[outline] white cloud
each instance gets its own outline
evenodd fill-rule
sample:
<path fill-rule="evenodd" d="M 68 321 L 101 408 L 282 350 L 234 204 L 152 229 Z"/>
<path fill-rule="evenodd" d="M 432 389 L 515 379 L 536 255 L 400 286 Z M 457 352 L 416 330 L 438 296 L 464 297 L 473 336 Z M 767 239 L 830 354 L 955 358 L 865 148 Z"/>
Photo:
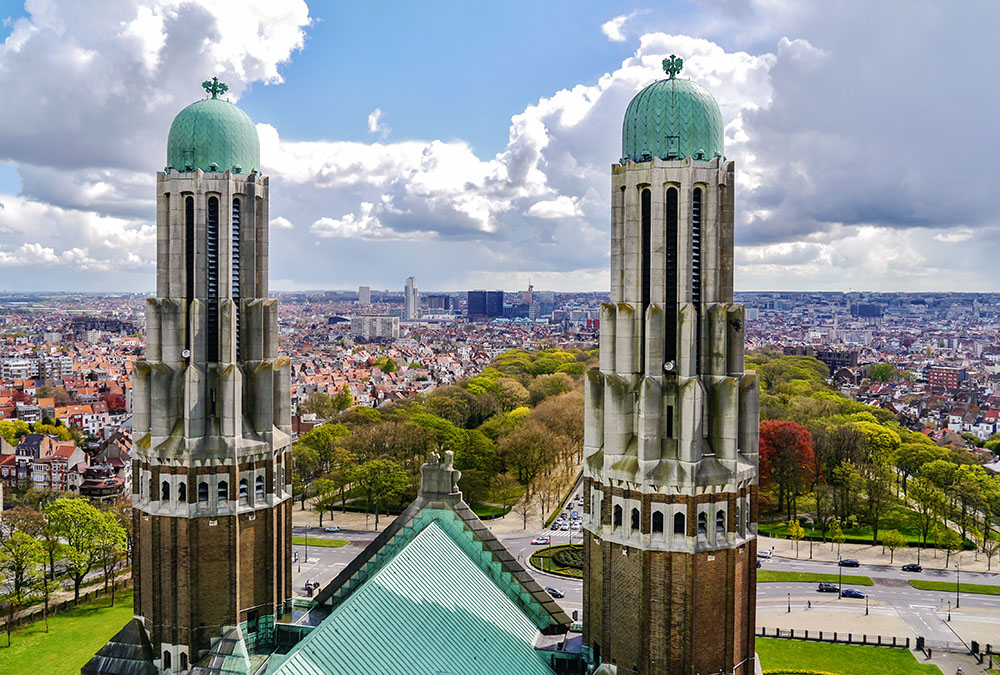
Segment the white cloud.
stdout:
<path fill-rule="evenodd" d="M 368 115 L 368 132 L 371 134 L 379 134 L 383 139 L 387 137 L 392 130 L 382 121 L 383 111 L 377 107 Z"/>
<path fill-rule="evenodd" d="M 286 218 L 279 216 L 274 218 L 269 221 L 269 227 L 284 230 L 290 230 L 294 228 L 293 223 Z"/>
<path fill-rule="evenodd" d="M 948 243 L 958 243 L 967 241 L 972 238 L 974 233 L 969 229 L 963 228 L 952 232 L 945 232 L 936 234 L 933 238 L 937 241 Z"/>
<path fill-rule="evenodd" d="M 638 12 L 634 11 L 626 15 L 619 15 L 601 25 L 601 29 L 603 33 L 610 41 L 617 42 L 624 42 L 627 38 L 623 30 L 625 23 L 635 16 Z"/>
<path fill-rule="evenodd" d="M 579 207 L 575 198 L 570 197 L 561 195 L 552 200 L 539 201 L 531 205 L 527 211 L 527 215 L 539 218 L 566 218 L 582 216 L 582 211 Z"/>

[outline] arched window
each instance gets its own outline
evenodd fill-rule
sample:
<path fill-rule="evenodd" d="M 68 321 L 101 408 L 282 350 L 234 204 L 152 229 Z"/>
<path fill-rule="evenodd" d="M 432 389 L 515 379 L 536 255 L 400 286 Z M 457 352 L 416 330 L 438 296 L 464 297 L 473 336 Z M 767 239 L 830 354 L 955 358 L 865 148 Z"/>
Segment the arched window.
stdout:
<path fill-rule="evenodd" d="M 219 282 L 219 197 L 212 196 L 208 198 L 207 209 L 206 232 L 206 265 L 207 271 L 206 278 L 207 308 L 207 361 L 216 363 L 219 359 L 219 299 L 220 295 Z"/>
<path fill-rule="evenodd" d="M 697 525 L 697 533 L 702 534 L 707 533 L 707 514 L 703 512 L 698 514 Z"/>
<path fill-rule="evenodd" d="M 163 653 L 163 669 L 171 669 L 171 655 L 169 651 L 165 650 Z"/>
<path fill-rule="evenodd" d="M 699 319 L 701 314 L 702 285 L 701 270 L 701 228 L 702 190 L 699 186 L 693 190 L 692 206 L 691 249 L 691 295 L 693 307 Z M 696 354 L 695 367 L 697 373 L 701 373 L 701 321 L 696 320 Z"/>
<path fill-rule="evenodd" d="M 156 493 L 155 489 L 155 485 L 154 478 L 150 477 L 147 483 L 147 495 L 150 500 L 154 499 Z"/>
<path fill-rule="evenodd" d="M 674 534 L 678 534 L 682 535 L 685 534 L 685 516 L 681 513 L 675 513 L 673 520 L 673 530 Z"/>
<path fill-rule="evenodd" d="M 195 275 L 195 227 L 194 200 L 192 196 L 186 196 L 185 201 L 185 250 L 186 294 L 186 306 L 188 310 L 195 297 L 194 283 Z M 185 321 L 185 346 L 188 350 L 192 350 L 190 331 L 190 322 Z"/>
<path fill-rule="evenodd" d="M 736 506 L 735 521 L 741 533 L 743 532 L 743 528 L 742 511 L 741 507 L 738 503 Z"/>
<path fill-rule="evenodd" d="M 262 476 L 257 476 L 255 483 L 255 495 L 258 497 L 263 498 L 265 494 L 265 478 Z"/>
<path fill-rule="evenodd" d="M 666 190 L 665 207 L 665 301 L 663 322 L 664 328 L 664 362 L 670 362 L 676 359 L 676 344 L 677 336 L 676 332 L 677 312 L 678 280 L 678 191 L 676 187 L 671 187 Z"/>
<path fill-rule="evenodd" d="M 631 530 L 635 531 L 639 530 L 640 522 L 640 512 L 636 507 L 631 510 L 630 524 Z"/>
<path fill-rule="evenodd" d="M 180 655 L 180 667 L 181 671 L 187 670 L 187 654 L 182 652 Z"/>
<path fill-rule="evenodd" d="M 249 504 L 249 492 L 248 481 L 245 479 L 241 479 L 239 482 L 239 499 L 241 504 Z"/>
<path fill-rule="evenodd" d="M 209 486 L 207 482 L 201 481 L 198 486 L 198 502 L 204 502 L 208 501 L 209 497 Z"/>
<path fill-rule="evenodd" d="M 178 487 L 178 502 L 182 503 L 186 502 L 186 482 L 181 482 Z"/>
<path fill-rule="evenodd" d="M 655 511 L 652 516 L 652 533 L 662 533 L 664 530 L 664 520 L 663 513 L 659 511 Z"/>
<path fill-rule="evenodd" d="M 168 481 L 163 481 L 161 485 L 161 501 L 170 501 L 170 485 Z"/>
<path fill-rule="evenodd" d="M 716 530 L 722 532 L 726 531 L 726 515 L 724 510 L 718 510 L 716 516 Z"/>
<path fill-rule="evenodd" d="M 218 483 L 217 496 L 219 501 L 225 501 L 229 500 L 228 482 L 224 480 Z"/>
<path fill-rule="evenodd" d="M 613 527 L 620 527 L 622 524 L 623 515 L 622 512 L 622 507 L 619 505 L 615 505 L 613 512 Z"/>
<path fill-rule="evenodd" d="M 650 302 L 651 246 L 651 190 L 643 189 L 640 196 L 641 218 L 641 301 L 644 313 Z"/>
<path fill-rule="evenodd" d="M 232 206 L 232 216 L 231 220 L 232 234 L 231 260 L 232 264 L 232 299 L 234 303 L 236 317 L 235 336 L 237 354 L 236 359 L 241 361 L 241 345 L 240 336 L 242 309 L 240 300 L 241 296 L 241 287 L 240 274 L 241 268 L 240 253 L 241 231 L 241 199 L 234 199 Z"/>

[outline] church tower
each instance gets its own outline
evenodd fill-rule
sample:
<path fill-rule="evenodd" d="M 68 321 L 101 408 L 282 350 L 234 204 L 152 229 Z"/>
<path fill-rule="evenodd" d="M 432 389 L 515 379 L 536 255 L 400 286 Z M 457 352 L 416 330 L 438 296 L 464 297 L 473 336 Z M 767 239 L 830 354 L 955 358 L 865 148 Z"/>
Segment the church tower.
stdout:
<path fill-rule="evenodd" d="M 612 167 L 611 301 L 601 307 L 600 366 L 589 371 L 586 384 L 584 493 L 585 529 L 584 644 L 607 673 L 746 674 L 754 672 L 756 509 L 759 388 L 756 374 L 744 370 L 744 308 L 733 302 L 734 163 L 723 157 L 723 124 L 718 104 L 704 88 L 678 76 L 682 61 L 672 55 L 662 63 L 669 77 L 645 87 L 628 105 L 623 124 L 623 157 Z"/>
<path fill-rule="evenodd" d="M 146 301 L 146 358 L 134 366 L 134 432 L 136 456 L 133 466 L 135 613 L 146 633 L 158 668 L 182 672 L 197 662 L 227 627 L 239 627 L 248 651 L 269 645 L 275 619 L 290 608 L 291 588 L 290 360 L 278 354 L 277 303 L 268 297 L 268 178 L 260 174 L 258 133 L 249 117 L 236 106 L 217 97 L 227 88 L 215 78 L 203 85 L 211 96 L 181 110 L 170 127 L 165 170 L 157 174 L 157 296 Z"/>

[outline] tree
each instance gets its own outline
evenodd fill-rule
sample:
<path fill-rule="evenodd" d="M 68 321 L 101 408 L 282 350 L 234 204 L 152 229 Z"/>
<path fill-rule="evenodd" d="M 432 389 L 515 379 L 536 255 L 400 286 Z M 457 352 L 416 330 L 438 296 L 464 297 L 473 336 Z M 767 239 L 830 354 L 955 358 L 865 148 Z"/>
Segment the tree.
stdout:
<path fill-rule="evenodd" d="M 983 547 L 984 554 L 986 555 L 987 559 L 988 573 L 991 569 L 991 560 L 1000 550 L 1000 541 L 993 539 L 984 542 Z"/>
<path fill-rule="evenodd" d="M 375 529 L 378 530 L 379 522 L 380 505 L 405 491 L 409 484 L 409 476 L 396 462 L 386 459 L 374 459 L 366 462 L 353 471 L 353 481 L 359 485 L 367 494 L 367 502 L 369 506 L 374 502 L 375 508 Z"/>
<path fill-rule="evenodd" d="M 300 502 L 300 510 L 304 510 L 309 487 L 319 466 L 319 453 L 311 447 L 296 442 L 292 450 L 292 477 L 293 493 Z"/>
<path fill-rule="evenodd" d="M 787 528 L 791 539 L 795 542 L 796 550 L 796 558 L 799 554 L 799 542 L 805 537 L 805 530 L 798 520 L 790 520 L 787 524 Z"/>
<path fill-rule="evenodd" d="M 513 511 L 522 517 L 522 530 L 527 530 L 527 521 L 529 513 L 535 508 L 535 500 L 527 494 L 513 506 Z"/>
<path fill-rule="evenodd" d="M 357 458 L 355 454 L 343 447 L 334 447 L 330 462 L 330 470 L 326 477 L 334 483 L 334 488 L 339 491 L 342 511 L 346 513 L 346 487 L 352 483 L 354 470 L 357 465 Z M 331 509 L 331 518 L 334 516 Z"/>
<path fill-rule="evenodd" d="M 6 579 L 6 591 L 2 596 L 6 602 L 8 613 L 6 625 L 8 648 L 11 643 L 11 633 L 16 612 L 29 604 L 35 580 L 44 559 L 44 552 L 36 540 L 24 532 L 15 531 L 0 542 L 0 576 Z"/>
<path fill-rule="evenodd" d="M 116 567 L 123 557 L 128 547 L 127 538 L 125 529 L 119 522 L 115 514 L 111 512 L 104 512 L 94 526 L 93 538 L 97 551 L 97 563 L 101 566 L 104 578 L 105 592 L 110 588 L 111 596 L 111 606 L 114 607 L 116 582 L 114 574 Z"/>
<path fill-rule="evenodd" d="M 326 478 L 319 478 L 314 483 L 315 498 L 313 502 L 313 508 L 319 516 L 319 527 L 323 528 L 323 516 L 326 511 L 330 511 L 332 520 L 333 515 L 332 511 L 335 504 L 336 492 L 337 486 L 335 482 Z"/>
<path fill-rule="evenodd" d="M 519 481 L 507 472 L 496 477 L 493 483 L 493 499 L 500 503 L 504 510 L 505 516 L 511 506 L 517 498 L 519 490 Z"/>
<path fill-rule="evenodd" d="M 131 559 L 134 541 L 134 535 L 132 513 L 131 500 L 126 498 L 119 498 L 114 504 L 110 506 L 108 512 L 112 514 L 118 523 L 124 530 L 126 546 L 123 556 L 127 559 Z"/>
<path fill-rule="evenodd" d="M 527 486 L 544 470 L 548 467 L 554 457 L 560 454 L 560 448 L 565 447 L 567 440 L 557 435 L 536 421 L 529 422 L 500 439 L 497 446 L 498 452 L 506 468 L 513 473 L 521 484 Z"/>
<path fill-rule="evenodd" d="M 840 555 L 841 545 L 845 542 L 846 538 L 841 526 L 839 519 L 834 518 L 830 526 L 831 542 L 837 544 L 838 557 Z"/>
<path fill-rule="evenodd" d="M 332 398 L 332 404 L 335 410 L 338 412 L 345 410 L 353 405 L 353 397 L 348 386 L 344 385 L 339 393 Z"/>
<path fill-rule="evenodd" d="M 884 531 L 881 537 L 881 542 L 883 546 L 883 554 L 885 549 L 888 548 L 890 552 L 890 564 L 892 564 L 895 550 L 906 545 L 906 541 L 903 535 L 897 530 L 892 530 Z"/>
<path fill-rule="evenodd" d="M 922 540 L 921 545 L 918 549 L 918 564 L 920 556 L 921 549 L 926 547 L 928 537 L 944 510 L 945 506 L 945 497 L 937 487 L 926 478 L 918 477 L 913 480 L 910 488 L 909 495 L 917 507 L 918 525 Z"/>
<path fill-rule="evenodd" d="M 962 550 L 963 546 L 963 541 L 961 536 L 956 532 L 949 528 L 945 528 L 943 535 L 939 539 L 939 545 L 947 551 L 946 563 L 945 567 L 947 568 L 950 562 L 950 555 L 954 552 Z"/>
<path fill-rule="evenodd" d="M 778 489 L 778 507 L 785 505 L 788 519 L 792 520 L 797 516 L 795 504 L 798 492 L 812 481 L 815 464 L 811 435 L 805 427 L 789 421 L 766 420 L 760 424 L 760 472 L 763 480 L 772 482 Z"/>
<path fill-rule="evenodd" d="M 56 535 L 64 541 L 63 549 L 67 563 L 67 570 L 74 583 L 74 602 L 78 602 L 80 586 L 84 578 L 99 560 L 100 554 L 100 543 L 98 531 L 101 513 L 85 499 L 71 498 L 60 498 L 45 507 L 45 515 Z"/>
<path fill-rule="evenodd" d="M 891 364 L 883 362 L 872 365 L 869 368 L 869 377 L 873 380 L 880 382 L 889 382 L 895 379 L 898 375 L 897 368 Z"/>
<path fill-rule="evenodd" d="M 317 391 L 309 394 L 306 399 L 298 404 L 298 409 L 301 414 L 313 414 L 322 419 L 330 419 L 337 411 L 330 396 L 324 392 Z"/>
<path fill-rule="evenodd" d="M 861 474 L 865 483 L 867 502 L 868 521 L 872 529 L 872 545 L 876 544 L 878 540 L 878 533 L 882 515 L 889 506 L 892 495 L 892 488 L 893 476 L 892 471 L 886 464 L 863 464 Z"/>
<path fill-rule="evenodd" d="M 391 357 L 386 357 L 384 362 L 381 364 L 380 368 L 383 373 L 392 373 L 398 371 L 398 366 L 395 360 Z"/>

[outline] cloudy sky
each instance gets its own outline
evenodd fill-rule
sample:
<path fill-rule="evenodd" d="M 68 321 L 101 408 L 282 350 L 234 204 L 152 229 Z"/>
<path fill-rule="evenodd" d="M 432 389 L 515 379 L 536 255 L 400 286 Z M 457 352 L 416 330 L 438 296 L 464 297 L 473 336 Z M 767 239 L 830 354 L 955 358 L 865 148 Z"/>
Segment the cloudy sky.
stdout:
<path fill-rule="evenodd" d="M 726 122 L 726 154 L 737 163 L 737 287 L 742 290 L 1000 290 L 1000 176 L 1000 93 L 993 49 L 1000 5 L 990 0 L 950 3 L 913 0 L 822 3 L 782 0 L 627 3 L 586 1 L 357 3 L 256 0 L 101 0 L 100 6 L 76 0 L 0 1 L 0 290 L 152 290 L 154 250 L 154 174 L 163 167 L 169 122 L 181 108 L 204 95 L 198 83 L 216 74 L 230 85 L 230 95 L 258 124 L 264 172 L 271 176 L 272 289 L 402 288 L 406 276 L 416 275 L 420 289 L 525 288 L 530 276 L 537 289 L 606 290 L 608 286 L 609 165 L 620 157 L 621 116 L 633 94 L 662 75 L 659 61 L 672 52 L 685 58 L 685 75 L 715 94 Z"/>

